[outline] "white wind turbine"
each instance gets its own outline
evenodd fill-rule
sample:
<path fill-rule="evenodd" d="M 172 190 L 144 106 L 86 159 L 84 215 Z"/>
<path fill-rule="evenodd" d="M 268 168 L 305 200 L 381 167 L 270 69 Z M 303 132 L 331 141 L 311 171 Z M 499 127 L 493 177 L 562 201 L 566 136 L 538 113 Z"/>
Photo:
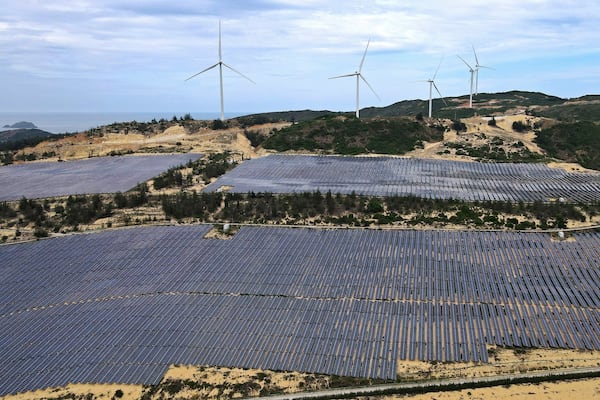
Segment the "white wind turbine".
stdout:
<path fill-rule="evenodd" d="M 476 64 L 475 65 L 475 95 L 479 94 L 478 93 L 478 73 L 480 68 L 484 68 L 491 69 L 493 68 L 485 66 L 479 64 L 479 62 L 474 46 L 472 46 L 474 55 L 475 57 Z"/>
<path fill-rule="evenodd" d="M 218 51 L 219 59 L 217 63 L 193 75 L 186 79 L 187 81 L 201 74 L 218 66 L 219 68 L 220 90 L 220 120 L 223 121 L 225 120 L 224 113 L 223 78 L 223 66 L 227 67 L 227 68 L 253 83 L 256 83 L 251 79 L 227 64 L 222 61 L 221 38 L 221 21 L 219 21 L 219 38 Z"/>
<path fill-rule="evenodd" d="M 429 112 L 428 114 L 429 118 L 432 118 L 432 101 L 433 87 L 436 90 L 443 102 L 447 105 L 447 104 L 444 98 L 440 92 L 436 84 L 435 83 L 435 77 L 436 77 L 440 67 L 443 60 L 442 58 L 432 78 L 428 80 L 422 81 L 424 82 L 428 82 L 429 84 Z"/>
<path fill-rule="evenodd" d="M 469 108 L 472 108 L 473 88 L 473 83 L 475 71 L 463 58 L 458 55 L 459 58 L 466 64 L 469 69 L 470 73 L 470 91 L 469 104 Z"/>
<path fill-rule="evenodd" d="M 361 61 L 358 70 L 353 73 L 349 74 L 342 75 L 329 78 L 330 79 L 335 79 L 345 77 L 349 77 L 356 76 L 356 118 L 359 118 L 359 81 L 361 78 L 380 101 L 380 99 L 377 94 L 361 73 L 367 52 L 370 41 L 369 39 Z"/>

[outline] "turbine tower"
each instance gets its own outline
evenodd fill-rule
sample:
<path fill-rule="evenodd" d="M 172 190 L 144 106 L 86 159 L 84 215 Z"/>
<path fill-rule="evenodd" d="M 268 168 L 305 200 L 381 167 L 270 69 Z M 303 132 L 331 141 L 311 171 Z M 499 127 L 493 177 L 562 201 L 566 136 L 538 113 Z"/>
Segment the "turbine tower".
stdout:
<path fill-rule="evenodd" d="M 351 77 L 356 76 L 356 118 L 359 118 L 359 82 L 361 78 L 380 101 L 380 98 L 365 78 L 361 73 L 362 69 L 370 42 L 370 39 L 369 39 L 358 69 L 358 70 L 353 73 L 349 74 L 342 75 L 329 78 L 330 79 L 334 79 L 346 77 Z"/>
<path fill-rule="evenodd" d="M 472 108 L 473 90 L 473 84 L 475 71 L 462 57 L 458 56 L 467 66 L 469 68 L 470 74 L 470 91 L 469 104 L 469 108 Z"/>
<path fill-rule="evenodd" d="M 227 68 L 253 83 L 256 83 L 251 79 L 227 64 L 222 61 L 221 38 L 221 22 L 219 19 L 219 33 L 218 54 L 219 58 L 217 63 L 189 77 L 184 81 L 187 81 L 197 76 L 218 66 L 219 68 L 220 95 L 220 120 L 223 121 L 225 120 L 224 113 L 224 107 L 223 84 L 223 66 L 227 67 Z"/>
<path fill-rule="evenodd" d="M 432 78 L 428 80 L 422 81 L 423 82 L 428 82 L 429 84 L 429 108 L 428 117 L 432 119 L 432 101 L 433 87 L 436 90 L 443 102 L 447 105 L 447 103 L 446 102 L 435 83 L 435 77 L 436 77 L 440 67 L 443 60 L 442 58 Z"/>

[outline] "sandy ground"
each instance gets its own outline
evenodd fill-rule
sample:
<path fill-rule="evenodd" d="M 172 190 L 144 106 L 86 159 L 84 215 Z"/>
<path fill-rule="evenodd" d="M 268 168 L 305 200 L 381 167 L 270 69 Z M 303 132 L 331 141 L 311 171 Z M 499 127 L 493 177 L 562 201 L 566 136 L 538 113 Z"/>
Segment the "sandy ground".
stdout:
<path fill-rule="evenodd" d="M 26 149 L 27 153 L 34 152 L 40 155 L 47 151 L 56 153 L 55 157 L 44 159 L 44 161 L 69 160 L 108 155 L 115 152 L 124 154 L 130 152 L 136 153 L 161 152 L 173 153 L 178 152 L 199 152 L 204 153 L 229 151 L 244 158 L 254 158 L 268 153 L 261 149 L 254 149 L 244 134 L 243 128 L 237 127 L 216 131 L 206 128 L 202 128 L 191 132 L 182 126 L 175 125 L 158 134 L 148 135 L 136 133 L 107 133 L 102 136 L 89 137 L 85 134 L 74 135 L 55 142 L 44 142 L 39 144 L 32 149 Z M 290 123 L 270 123 L 251 127 L 252 130 L 267 133 L 274 129 L 281 129 Z"/>
<path fill-rule="evenodd" d="M 514 131 L 512 127 L 513 122 L 519 121 L 532 126 L 537 122 L 543 122 L 544 119 L 520 114 L 495 117 L 496 121 L 496 127 L 488 125 L 489 117 L 477 116 L 461 120 L 467 126 L 467 131 L 458 133 L 453 130 L 445 130 L 443 141 L 430 143 L 425 141 L 423 149 L 417 149 L 406 154 L 407 157 L 454 160 L 459 161 L 473 161 L 472 157 L 452 154 L 443 154 L 444 150 L 447 150 L 446 143 L 457 143 L 464 142 L 476 146 L 481 146 L 496 137 L 502 139 L 506 144 L 500 146 L 507 152 L 514 151 L 509 144 L 521 141 L 530 152 L 544 154 L 543 150 L 534 142 L 535 136 L 533 130 L 522 133 Z M 563 169 L 569 172 L 591 172 L 578 164 L 572 163 L 553 162 L 549 163 L 549 167 Z M 449 125 L 451 121 L 443 121 L 444 125 Z M 487 137 L 482 139 L 482 134 Z"/>
<path fill-rule="evenodd" d="M 381 398 L 387 400 L 405 399 L 418 400 L 487 400 L 491 399 L 502 400 L 562 400 L 573 399 L 588 400 L 600 398 L 600 378 L 560 382 L 552 382 L 536 384 L 522 384 L 489 388 L 475 389 L 468 389 L 450 392 L 438 392 L 418 395 L 402 396 L 388 396 Z"/>
<path fill-rule="evenodd" d="M 436 378 L 441 379 L 447 378 L 492 376 L 506 374 L 528 372 L 537 370 L 575 368 L 595 367 L 600 365 L 600 351 L 588 351 L 557 349 L 526 349 L 519 351 L 502 348 L 490 347 L 490 362 L 478 364 L 474 363 L 436 363 L 400 360 L 398 362 L 398 375 L 404 380 L 410 381 L 415 380 Z"/>
<path fill-rule="evenodd" d="M 149 399 L 171 398 L 176 399 L 207 399 L 211 400 L 240 398 L 243 394 L 234 389 L 253 382 L 254 386 L 247 396 L 257 397 L 262 389 L 268 387 L 271 392 L 284 393 L 296 393 L 309 390 L 327 389 L 330 383 L 328 377 L 294 372 L 278 372 L 256 369 L 226 368 L 202 366 L 177 366 L 170 367 L 163 378 L 158 391 L 150 393 L 148 387 L 121 384 L 101 385 L 74 384 L 67 387 L 41 390 L 3 397 L 2 400 L 33 400 L 65 398 L 72 395 L 76 398 L 113 399 L 118 390 L 122 391 L 124 400 L 140 399 L 144 396 Z M 431 363 L 400 360 L 398 370 L 401 380 L 411 381 L 450 378 L 489 376 L 546 369 L 588 367 L 600 365 L 600 352 L 567 350 L 533 349 L 522 351 L 500 348 L 491 348 L 490 364 L 458 363 Z M 468 399 L 569 399 L 574 398 L 587 399 L 600 398 L 600 378 L 559 382 L 532 384 L 519 384 L 478 389 L 469 389 L 447 392 L 436 392 L 420 395 L 379 397 L 381 399 L 445 399 L 449 400 Z M 169 392 L 169 385 L 178 382 L 184 383 L 176 393 Z M 189 382 L 198 384 L 193 389 Z"/>
<path fill-rule="evenodd" d="M 102 400 L 115 398 L 116 391 L 120 389 L 123 393 L 122 400 L 137 400 L 141 398 L 143 390 L 142 385 L 107 384 L 101 385 L 72 384 L 62 388 L 53 388 L 5 396 L 0 398 L 7 400 L 39 400 L 63 398 L 73 398 L 68 396 L 73 395 L 84 399 L 87 395 L 92 394 L 94 399 Z"/>

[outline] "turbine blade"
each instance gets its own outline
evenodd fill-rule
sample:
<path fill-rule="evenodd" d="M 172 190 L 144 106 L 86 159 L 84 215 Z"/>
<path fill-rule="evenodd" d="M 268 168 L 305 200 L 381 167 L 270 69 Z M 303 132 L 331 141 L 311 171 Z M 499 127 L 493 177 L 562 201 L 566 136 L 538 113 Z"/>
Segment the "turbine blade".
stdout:
<path fill-rule="evenodd" d="M 187 81 L 205 72 L 218 66 L 221 63 L 217 63 L 213 65 L 193 75 L 186 79 L 184 80 Z"/>
<path fill-rule="evenodd" d="M 439 95 L 440 95 L 440 97 L 446 106 L 448 105 L 443 96 L 436 85 L 435 82 L 432 82 L 434 87 Z"/>
<path fill-rule="evenodd" d="M 432 79 L 431 79 L 432 81 L 435 80 L 435 76 L 436 77 L 439 70 L 443 61 L 443 57 L 442 57 L 438 66 L 436 70 Z"/>
<path fill-rule="evenodd" d="M 358 74 L 358 75 L 367 85 L 370 89 L 381 102 L 381 99 L 368 82 L 364 77 L 362 74 Z"/>
<path fill-rule="evenodd" d="M 494 68 L 486 66 L 480 65 L 479 64 L 479 68 L 482 68 L 494 70 Z"/>
<path fill-rule="evenodd" d="M 474 46 L 472 46 L 473 52 L 475 57 L 476 63 L 476 67 L 479 67 L 479 63 L 478 59 Z"/>
<path fill-rule="evenodd" d="M 327 79 L 334 79 L 346 77 L 350 77 L 358 75 L 357 73 L 350 73 L 352 74 L 348 74 L 337 76 L 331 77 Z"/>
<path fill-rule="evenodd" d="M 235 69 L 227 64 L 226 63 L 222 63 L 222 65 L 223 65 L 239 75 L 243 77 L 253 83 L 256 84 L 253 80 L 248 77 Z"/>
<path fill-rule="evenodd" d="M 461 59 L 468 67 L 471 70 L 473 70 L 473 68 L 459 55 L 456 56 Z"/>
<path fill-rule="evenodd" d="M 222 61 L 222 53 L 221 36 L 221 20 L 219 20 L 219 42 L 218 46 L 219 56 L 219 61 Z"/>
<path fill-rule="evenodd" d="M 366 47 L 362 58 L 359 67 L 358 72 L 360 73 L 362 69 L 365 59 L 370 42 L 370 39 L 369 39 Z"/>

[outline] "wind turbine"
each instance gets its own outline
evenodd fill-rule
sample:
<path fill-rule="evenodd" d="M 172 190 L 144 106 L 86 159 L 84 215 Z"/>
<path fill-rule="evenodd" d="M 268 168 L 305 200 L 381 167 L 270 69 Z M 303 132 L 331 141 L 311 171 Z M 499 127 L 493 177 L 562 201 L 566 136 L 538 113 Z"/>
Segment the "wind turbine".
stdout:
<path fill-rule="evenodd" d="M 474 55 L 475 57 L 476 64 L 475 65 L 475 95 L 479 94 L 478 93 L 478 73 L 480 68 L 484 68 L 491 69 L 493 68 L 485 66 L 479 64 L 479 62 L 474 46 L 472 46 Z"/>
<path fill-rule="evenodd" d="M 424 82 L 428 82 L 429 84 L 429 112 L 428 114 L 429 118 L 432 118 L 432 100 L 433 88 L 435 88 L 440 97 L 444 103 L 444 104 L 448 105 L 447 104 L 446 102 L 435 83 L 435 77 L 436 77 L 440 67 L 443 60 L 442 58 L 432 78 L 428 80 L 422 81 Z"/>
<path fill-rule="evenodd" d="M 472 108 L 473 88 L 473 83 L 475 70 L 461 57 L 458 55 L 459 58 L 466 64 L 469 69 L 470 73 L 470 91 L 469 104 L 469 108 Z"/>
<path fill-rule="evenodd" d="M 349 74 L 342 75 L 329 78 L 330 79 L 335 79 L 345 77 L 349 77 L 356 76 L 356 118 L 359 118 L 359 82 L 361 78 L 380 101 L 380 98 L 365 78 L 361 73 L 362 69 L 370 42 L 370 39 L 369 39 L 358 69 L 358 70 L 353 73 Z"/>
<path fill-rule="evenodd" d="M 222 61 L 221 38 L 221 22 L 219 19 L 219 38 L 218 51 L 219 59 L 217 63 L 193 75 L 186 79 L 187 81 L 197 76 L 218 66 L 219 68 L 220 90 L 220 120 L 223 121 L 225 120 L 224 113 L 224 107 L 223 84 L 223 66 L 227 67 L 227 68 L 253 83 L 256 83 L 251 79 L 227 64 Z"/>

